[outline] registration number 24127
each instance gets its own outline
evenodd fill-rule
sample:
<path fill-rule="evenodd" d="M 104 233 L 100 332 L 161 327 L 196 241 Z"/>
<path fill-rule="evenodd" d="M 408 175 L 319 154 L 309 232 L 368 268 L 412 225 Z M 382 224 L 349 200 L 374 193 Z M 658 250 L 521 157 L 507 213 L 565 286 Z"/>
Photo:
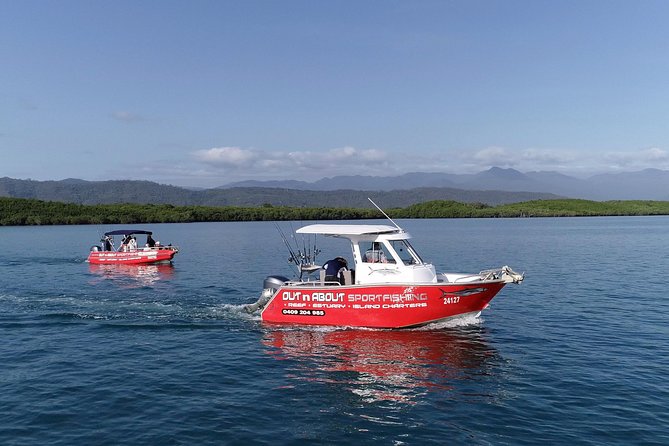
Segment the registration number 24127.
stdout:
<path fill-rule="evenodd" d="M 460 296 L 450 296 L 448 297 L 444 297 L 443 299 L 444 301 L 442 302 L 446 305 L 452 304 L 456 304 L 459 302 L 460 298 Z"/>

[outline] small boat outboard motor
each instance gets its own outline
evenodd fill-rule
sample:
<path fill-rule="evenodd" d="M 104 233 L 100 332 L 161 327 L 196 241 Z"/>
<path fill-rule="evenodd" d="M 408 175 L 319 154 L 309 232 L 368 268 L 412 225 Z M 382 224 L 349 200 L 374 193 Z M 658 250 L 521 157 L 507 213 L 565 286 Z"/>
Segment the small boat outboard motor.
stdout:
<path fill-rule="evenodd" d="M 289 279 L 283 276 L 275 275 L 270 275 L 263 280 L 263 290 L 260 297 L 256 303 L 247 305 L 243 309 L 248 313 L 252 313 L 264 307 L 281 286 L 283 286 Z"/>

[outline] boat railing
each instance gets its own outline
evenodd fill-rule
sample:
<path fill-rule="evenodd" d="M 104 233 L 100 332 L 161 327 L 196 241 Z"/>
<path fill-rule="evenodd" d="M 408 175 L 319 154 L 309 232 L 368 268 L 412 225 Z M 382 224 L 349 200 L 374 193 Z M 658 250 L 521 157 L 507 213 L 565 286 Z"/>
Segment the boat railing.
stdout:
<path fill-rule="evenodd" d="M 331 281 L 309 280 L 304 280 L 302 281 L 298 280 L 293 281 L 289 281 L 284 284 L 288 286 L 311 287 L 334 286 L 342 286 L 341 282 L 335 281 Z"/>
<path fill-rule="evenodd" d="M 161 245 L 159 246 L 149 247 L 145 247 L 145 248 L 156 250 L 166 250 L 164 249 L 176 250 L 180 249 L 176 246 L 172 245 Z"/>
<path fill-rule="evenodd" d="M 521 283 L 524 279 L 524 273 L 517 273 L 507 266 L 504 266 L 500 268 L 486 270 L 482 271 L 477 274 L 462 275 L 456 274 L 441 273 L 440 277 L 444 278 L 446 282 L 457 283 L 468 283 L 482 281 L 480 282 L 496 281 L 500 280 L 506 283 Z"/>
<path fill-rule="evenodd" d="M 295 280 L 287 282 L 287 285 L 306 287 L 336 286 L 349 285 L 353 285 L 353 272 L 350 270 L 343 271 L 342 276 L 343 284 L 339 281 L 335 280 L 326 280 L 325 270 L 320 269 L 319 274 L 319 278 L 315 279 L 308 278 L 306 279 Z"/>
<path fill-rule="evenodd" d="M 155 251 L 166 250 L 170 250 L 178 252 L 179 250 L 180 249 L 176 246 L 170 245 L 159 245 L 161 246 L 147 247 L 138 247 L 137 250 L 140 251 Z"/>
<path fill-rule="evenodd" d="M 166 250 L 170 250 L 178 252 L 179 248 L 173 245 L 162 245 L 158 246 L 151 247 L 147 246 L 132 248 L 122 247 L 117 251 L 115 250 L 110 252 L 146 252 Z"/>

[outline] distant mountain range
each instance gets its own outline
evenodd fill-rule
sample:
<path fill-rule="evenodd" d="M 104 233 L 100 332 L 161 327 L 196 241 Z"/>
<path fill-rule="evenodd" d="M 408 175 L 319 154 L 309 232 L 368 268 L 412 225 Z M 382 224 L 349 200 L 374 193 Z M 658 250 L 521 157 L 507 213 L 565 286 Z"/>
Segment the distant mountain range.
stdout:
<path fill-rule="evenodd" d="M 0 196 L 86 204 L 135 203 L 168 204 L 181 206 L 190 205 L 217 206 L 256 206 L 268 204 L 279 206 L 318 207 L 346 207 L 363 208 L 372 207 L 367 198 L 371 198 L 385 208 L 402 207 L 433 200 L 452 200 L 462 202 L 478 202 L 494 205 L 539 199 L 559 198 L 555 194 L 499 191 L 472 191 L 449 188 L 426 187 L 403 190 L 381 191 L 336 190 L 328 191 L 303 190 L 271 187 L 238 187 L 197 190 L 188 189 L 145 181 L 87 181 L 70 179 L 59 181 L 40 181 L 12 179 L 0 177 Z"/>
<path fill-rule="evenodd" d="M 231 183 L 221 187 L 274 187 L 304 190 L 319 190 L 323 191 L 343 189 L 378 191 L 402 190 L 423 187 L 453 188 L 465 190 L 492 190 L 514 192 L 548 193 L 566 197 L 596 200 L 669 200 L 669 171 L 653 169 L 632 172 L 601 174 L 582 179 L 550 171 L 531 172 L 523 173 L 514 169 L 494 168 L 474 174 L 422 173 L 408 173 L 403 175 L 390 177 L 366 176 L 340 176 L 322 179 L 311 183 L 291 180 L 287 181 L 247 181 Z"/>
<path fill-rule="evenodd" d="M 57 181 L 41 181 L 0 178 L 0 196 L 89 204 L 126 203 L 147 203 L 181 205 L 238 206 L 279 205 L 313 207 L 369 207 L 368 196 L 384 207 L 404 207 L 417 203 L 434 200 L 451 200 L 463 202 L 478 202 L 494 205 L 523 201 L 564 197 L 597 200 L 656 200 L 669 201 L 669 171 L 651 169 L 635 172 L 596 175 L 583 180 L 554 172 L 533 172 L 523 173 L 513 169 L 492 168 L 476 174 L 414 173 L 391 177 L 359 176 L 340 176 L 312 182 L 290 181 L 249 181 L 232 183 L 218 188 L 196 190 L 146 181 L 123 180 L 91 181 L 72 179 Z"/>

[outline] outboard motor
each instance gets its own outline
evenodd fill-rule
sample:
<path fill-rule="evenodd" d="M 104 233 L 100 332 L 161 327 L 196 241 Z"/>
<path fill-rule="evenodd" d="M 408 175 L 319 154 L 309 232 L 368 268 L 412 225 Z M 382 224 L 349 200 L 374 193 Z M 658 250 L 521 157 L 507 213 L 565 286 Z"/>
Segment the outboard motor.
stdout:
<path fill-rule="evenodd" d="M 272 275 L 265 278 L 263 282 L 263 290 L 260 297 L 256 303 L 247 305 L 243 309 L 248 313 L 252 313 L 263 308 L 274 295 L 280 287 L 284 285 L 289 279 L 285 277 L 277 275 Z"/>
<path fill-rule="evenodd" d="M 263 289 L 271 289 L 275 291 L 285 284 L 289 279 L 283 276 L 275 275 L 270 275 L 264 279 L 263 284 Z"/>

